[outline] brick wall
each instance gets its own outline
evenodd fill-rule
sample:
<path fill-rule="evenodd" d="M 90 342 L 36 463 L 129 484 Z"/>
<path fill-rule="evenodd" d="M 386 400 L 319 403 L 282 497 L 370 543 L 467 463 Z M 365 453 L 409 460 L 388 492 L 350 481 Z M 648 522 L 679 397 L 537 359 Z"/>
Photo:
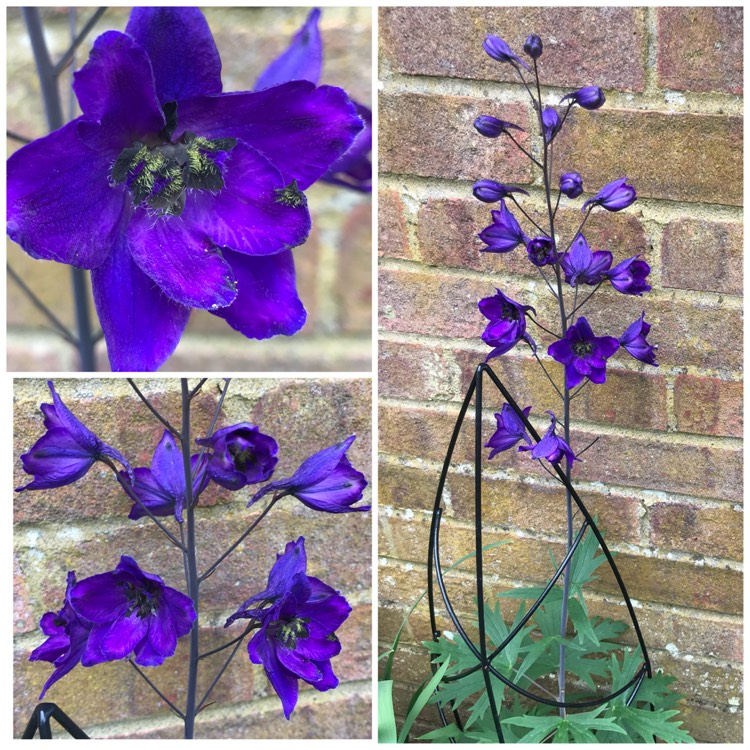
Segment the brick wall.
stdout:
<path fill-rule="evenodd" d="M 641 299 L 602 290 L 586 310 L 595 332 L 617 334 L 645 308 L 661 366 L 648 369 L 630 357 L 617 357 L 607 366 L 607 385 L 589 387 L 573 406 L 574 445 L 602 436 L 575 471 L 579 492 L 606 531 L 656 665 L 675 675 L 687 727 L 698 740 L 741 742 L 742 660 L 742 298 L 742 10 L 738 8 L 557 8 L 385 8 L 380 11 L 380 365 L 380 647 L 389 645 L 403 616 L 426 585 L 427 530 L 440 467 L 462 398 L 476 366 L 489 351 L 479 338 L 485 323 L 475 304 L 499 286 L 513 298 L 536 306 L 541 320 L 553 320 L 552 298 L 521 250 L 505 255 L 482 254 L 475 234 L 490 223 L 489 207 L 471 198 L 471 182 L 482 177 L 521 185 L 531 193 L 522 205 L 537 211 L 544 207 L 541 177 L 507 139 L 487 140 L 476 133 L 471 124 L 478 114 L 492 114 L 535 131 L 530 101 L 511 68 L 489 59 L 480 46 L 487 32 L 498 34 L 519 52 L 528 33 L 539 33 L 546 47 L 540 62 L 545 103 L 556 104 L 564 93 L 587 84 L 603 87 L 608 103 L 595 113 L 575 108 L 555 148 L 556 171 L 581 171 L 588 194 L 610 180 L 627 174 L 640 199 L 622 214 L 593 213 L 585 231 L 592 248 L 609 248 L 618 260 L 640 252 L 650 265 L 653 291 Z M 512 540 L 487 557 L 491 591 L 543 580 L 549 573 L 548 549 L 560 560 L 564 536 L 564 500 L 537 466 L 521 456 L 504 454 L 488 473 L 485 485 L 485 541 Z M 445 565 L 473 549 L 470 434 L 459 440 L 447 487 L 441 545 Z M 534 404 L 534 414 L 558 408 L 553 391 L 525 348 L 519 347 L 491 363 L 521 404 Z M 412 616 L 396 671 L 398 707 L 403 714 L 409 690 L 428 673 L 428 660 L 417 643 L 431 636 L 425 607 Z M 604 575 L 591 596 L 592 611 L 627 620 L 610 576 Z M 458 613 L 472 614 L 471 571 L 457 576 Z M 561 236 L 569 238 L 580 220 L 579 201 L 567 208 L 560 209 Z M 484 415 L 487 437 L 495 424 L 490 407 Z M 538 135 L 522 136 L 533 149 L 540 149 Z"/>
<path fill-rule="evenodd" d="M 371 371 L 371 197 L 319 183 L 307 192 L 314 226 L 308 242 L 294 252 L 300 296 L 308 311 L 308 322 L 298 335 L 255 342 L 232 330 L 224 321 L 203 311 L 193 311 L 185 336 L 163 370 L 182 371 Z M 266 64 L 282 51 L 307 14 L 306 8 L 206 8 L 205 13 L 220 51 L 224 91 L 248 90 Z M 341 86 L 362 104 L 371 102 L 371 12 L 369 8 L 325 8 L 320 24 L 325 56 L 322 83 Z M 71 347 L 50 331 L 45 319 L 10 279 L 7 302 L 9 371 L 65 371 L 79 368 Z M 8 10 L 8 128 L 34 139 L 48 132 L 32 56 L 19 9 Z M 8 240 L 7 251 L 10 265 L 67 326 L 74 327 L 74 314 L 69 269 L 59 264 L 33 260 Z M 43 15 L 53 56 L 61 54 L 68 46 L 68 11 L 48 8 Z M 81 48 L 74 68 L 81 67 L 96 36 L 109 29 L 125 30 L 129 9 L 109 8 Z M 97 369 L 109 369 L 103 342 L 97 348 Z M 82 8 L 79 13 L 79 29 L 93 11 Z M 62 101 L 67 105 L 69 85 L 63 74 Z M 16 141 L 7 140 L 8 154 L 20 146 Z"/>
<path fill-rule="evenodd" d="M 288 541 L 305 536 L 309 572 L 344 593 L 354 610 L 338 632 L 344 648 L 332 665 L 342 684 L 335 690 L 320 694 L 302 682 L 298 707 L 288 723 L 261 668 L 251 664 L 243 645 L 212 696 L 216 702 L 200 714 L 195 733 L 203 738 L 318 737 L 370 737 L 371 728 L 371 519 L 368 513 L 318 514 L 291 498 L 278 504 L 245 543 L 201 586 L 201 639 L 203 651 L 221 645 L 237 634 L 220 626 L 244 599 L 265 588 L 269 569 Z M 17 737 L 28 720 L 52 665 L 27 661 L 28 654 L 44 640 L 37 623 L 44 612 L 59 609 L 63 600 L 67 570 L 75 570 L 79 579 L 115 568 L 121 554 L 131 554 L 146 571 L 161 575 L 169 586 L 185 589 L 181 558 L 148 518 L 134 523 L 126 518 L 132 504 L 99 463 L 78 483 L 51 490 L 14 495 L 14 731 Z M 220 426 L 248 420 L 276 438 L 280 447 L 276 477 L 289 476 L 305 457 L 354 433 L 358 435 L 349 455 L 353 464 L 371 478 L 371 381 L 359 380 L 233 380 Z M 95 737 L 179 738 L 181 724 L 127 664 L 119 661 L 90 668 L 77 667 L 51 688 L 46 696 Z M 148 466 L 163 429 L 123 380 L 56 380 L 57 390 L 70 409 L 101 438 L 121 450 L 134 466 Z M 247 527 L 257 512 L 245 509 L 253 487 L 234 493 L 213 486 L 202 495 L 198 512 L 198 567 L 205 570 Z M 51 400 L 43 380 L 15 380 L 14 486 L 28 483 L 18 458 L 44 433 L 39 404 Z M 188 644 L 184 637 L 174 658 L 146 672 L 169 699 L 184 705 Z M 179 380 L 139 380 L 142 390 L 173 424 L 180 424 Z M 193 434 L 205 434 L 215 409 L 221 381 L 210 380 L 194 403 Z M 226 651 L 201 662 L 199 697 L 226 657 Z"/>

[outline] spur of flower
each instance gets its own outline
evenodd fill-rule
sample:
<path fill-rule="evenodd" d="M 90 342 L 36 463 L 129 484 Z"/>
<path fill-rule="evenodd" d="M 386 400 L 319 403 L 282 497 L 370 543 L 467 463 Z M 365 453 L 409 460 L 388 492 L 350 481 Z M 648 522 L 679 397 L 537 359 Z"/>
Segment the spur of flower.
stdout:
<path fill-rule="evenodd" d="M 109 31 L 97 38 L 88 61 L 75 75 L 74 88 L 83 115 L 54 132 L 20 149 L 8 161 L 8 234 L 31 256 L 91 270 L 94 298 L 113 370 L 156 370 L 175 349 L 193 307 L 208 310 L 251 339 L 293 334 L 304 324 L 306 313 L 296 291 L 292 249 L 306 241 L 311 226 L 304 191 L 349 149 L 364 123 L 343 90 L 298 79 L 255 92 L 222 93 L 221 61 L 205 19 L 197 8 L 143 8 L 134 8 L 125 32 Z"/>
<path fill-rule="evenodd" d="M 123 555 L 114 571 L 94 575 L 75 584 L 69 592 L 70 603 L 76 615 L 93 624 L 80 663 L 85 666 L 126 658 L 132 653 L 137 664 L 144 666 L 158 666 L 175 653 L 178 638 L 190 632 L 197 615 L 192 600 L 184 594 L 166 585 L 160 577 L 143 571 L 132 557 Z"/>
<path fill-rule="evenodd" d="M 370 505 L 353 506 L 362 498 L 364 490 L 368 483 L 363 474 L 352 466 L 346 454 L 355 439 L 354 434 L 343 441 L 320 451 L 306 459 L 298 468 L 292 476 L 286 479 L 273 481 L 257 493 L 248 504 L 248 508 L 269 493 L 276 491 L 278 499 L 287 495 L 294 496 L 311 509 L 334 513 L 370 510 Z"/>
<path fill-rule="evenodd" d="M 269 573 L 267 588 L 245 601 L 227 621 L 225 627 L 238 619 L 255 619 L 260 625 L 248 645 L 248 654 L 253 663 L 262 664 L 269 681 L 281 700 L 285 717 L 289 719 L 298 699 L 298 680 L 302 679 L 320 692 L 336 688 L 338 682 L 331 665 L 331 659 L 340 653 L 341 645 L 335 633 L 350 614 L 351 608 L 345 598 L 332 588 L 318 579 L 306 574 L 306 556 L 303 536 L 295 542 L 289 542 Z"/>
<path fill-rule="evenodd" d="M 59 397 L 52 382 L 48 380 L 48 384 L 54 404 L 42 404 L 40 408 L 44 417 L 45 434 L 21 458 L 24 471 L 34 476 L 33 481 L 16 489 L 16 491 L 49 489 L 73 483 L 86 474 L 93 464 L 100 460 L 112 466 L 112 460 L 116 460 L 125 467 L 127 476 L 133 471 L 127 461 L 120 452 L 100 439 L 76 418 Z"/>

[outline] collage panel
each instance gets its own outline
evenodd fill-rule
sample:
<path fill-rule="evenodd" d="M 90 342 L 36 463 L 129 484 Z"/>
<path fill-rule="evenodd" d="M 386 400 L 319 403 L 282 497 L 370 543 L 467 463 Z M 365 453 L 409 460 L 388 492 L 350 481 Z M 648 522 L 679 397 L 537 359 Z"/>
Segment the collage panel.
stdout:
<path fill-rule="evenodd" d="M 477 743 L 743 742 L 743 265 L 743 7 L 493 6 L 387 6 L 378 10 L 379 491 L 378 620 L 380 741 L 384 742 Z"/>
<path fill-rule="evenodd" d="M 48 718 L 54 703 L 53 737 L 79 732 L 94 738 L 175 738 L 238 739 L 369 738 L 371 734 L 371 499 L 372 465 L 371 387 L 368 379 L 124 379 L 62 378 L 14 380 L 14 734 L 43 729 L 44 712 L 31 714 L 41 700 Z"/>
<path fill-rule="evenodd" d="M 209 7 L 202 9 L 138 8 L 11 8 L 7 10 L 8 124 L 8 370 L 13 371 L 291 371 L 368 372 L 372 370 L 371 172 L 372 14 L 370 7 L 285 8 Z"/>

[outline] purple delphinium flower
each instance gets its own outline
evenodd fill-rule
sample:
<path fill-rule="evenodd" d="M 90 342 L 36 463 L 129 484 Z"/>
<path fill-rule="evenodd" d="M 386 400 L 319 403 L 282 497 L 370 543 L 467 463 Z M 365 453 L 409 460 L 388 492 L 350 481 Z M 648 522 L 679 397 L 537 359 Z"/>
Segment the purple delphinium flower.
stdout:
<path fill-rule="evenodd" d="M 318 24 L 322 12 L 316 8 L 311 10 L 305 22 L 292 39 L 288 48 L 267 66 L 255 83 L 254 90 L 260 90 L 294 80 L 307 80 L 317 85 L 320 81 L 323 59 L 323 46 Z M 363 128 L 356 136 L 352 144 L 346 152 L 330 165 L 327 171 L 319 180 L 365 192 L 372 192 L 372 168 L 370 157 L 372 146 L 372 113 L 369 108 L 357 102 L 353 102 L 356 111 L 363 123 Z"/>
<path fill-rule="evenodd" d="M 645 292 L 651 291 L 651 286 L 645 281 L 650 272 L 650 266 L 645 261 L 639 260 L 637 255 L 622 261 L 609 271 L 607 273 L 607 277 L 616 290 L 624 294 L 640 296 Z"/>
<path fill-rule="evenodd" d="M 524 44 L 524 51 L 534 60 L 538 59 L 543 54 L 543 44 L 541 38 L 537 35 L 533 34 L 528 36 Z"/>
<path fill-rule="evenodd" d="M 34 476 L 34 480 L 26 485 L 16 488 L 16 492 L 54 488 L 73 483 L 86 474 L 93 464 L 99 460 L 111 465 L 112 458 L 123 465 L 129 474 L 132 471 L 127 461 L 119 451 L 103 442 L 74 416 L 64 404 L 56 392 L 52 381 L 47 381 L 53 400 L 53 404 L 42 404 L 40 408 L 44 416 L 44 425 L 47 431 L 21 459 L 24 471 Z"/>
<path fill-rule="evenodd" d="M 545 107 L 542 113 L 542 120 L 545 142 L 550 143 L 561 128 L 562 123 L 556 110 L 551 107 Z"/>
<path fill-rule="evenodd" d="M 594 110 L 600 108 L 606 101 L 605 96 L 601 88 L 594 86 L 587 86 L 563 96 L 560 103 L 569 100 L 587 110 Z"/>
<path fill-rule="evenodd" d="M 510 129 L 515 129 L 523 132 L 524 129 L 519 126 L 507 121 L 502 120 L 490 115 L 480 115 L 475 119 L 474 124 L 475 129 L 482 135 L 489 138 L 496 138 Z"/>
<path fill-rule="evenodd" d="M 496 202 L 509 196 L 512 192 L 517 192 L 528 196 L 528 192 L 518 187 L 503 184 L 493 180 L 486 179 L 475 182 L 473 186 L 473 193 L 474 197 L 483 202 L 488 203 Z"/>
<path fill-rule="evenodd" d="M 258 427 L 249 423 L 241 423 L 220 429 L 209 438 L 196 438 L 196 443 L 212 450 L 206 471 L 209 477 L 221 486 L 231 490 L 238 490 L 247 485 L 267 481 L 271 476 L 277 463 L 278 444 L 272 437 L 260 432 Z"/>
<path fill-rule="evenodd" d="M 513 65 L 518 64 L 529 70 L 528 64 L 512 52 L 507 43 L 501 38 L 491 34 L 488 34 L 483 44 L 484 51 L 492 58 L 500 62 L 507 62 Z"/>
<path fill-rule="evenodd" d="M 551 418 L 551 424 L 547 431 L 540 441 L 535 446 L 520 446 L 518 451 L 531 451 L 532 458 L 537 459 L 545 459 L 549 462 L 554 464 L 559 462 L 564 455 L 571 463 L 577 459 L 567 442 L 562 438 L 555 435 L 556 417 L 551 411 L 547 411 Z"/>
<path fill-rule="evenodd" d="M 581 211 L 585 211 L 590 204 L 593 207 L 597 205 L 601 206 L 607 210 L 614 212 L 622 210 L 632 204 L 636 199 L 636 191 L 632 186 L 625 184 L 628 178 L 624 177 L 613 181 L 607 184 L 593 197 L 584 202 Z"/>
<path fill-rule="evenodd" d="M 307 315 L 296 291 L 292 248 L 305 242 L 311 226 L 303 191 L 323 174 L 350 146 L 363 125 L 346 93 L 339 89 L 298 80 L 254 93 L 222 94 L 221 62 L 206 20 L 197 8 L 139 8 L 133 9 L 125 33 L 110 30 L 96 39 L 88 62 L 75 75 L 74 87 L 83 116 L 14 153 L 8 161 L 8 233 L 31 257 L 52 260 L 91 270 L 94 299 L 113 370 L 155 370 L 175 349 L 193 307 L 208 310 L 251 339 L 292 334 L 301 328 Z"/>
<path fill-rule="evenodd" d="M 658 366 L 655 355 L 658 345 L 650 345 L 646 339 L 651 327 L 645 320 L 645 311 L 643 311 L 641 317 L 632 323 L 625 331 L 619 339 L 619 344 L 629 352 L 632 356 L 640 361 L 653 366 Z"/>
<path fill-rule="evenodd" d="M 505 199 L 500 199 L 500 210 L 493 210 L 491 214 L 493 223 L 480 232 L 478 237 L 489 246 L 482 248 L 482 252 L 506 253 L 511 251 L 520 244 L 529 242 L 529 238 L 522 230 L 518 222 L 506 206 Z"/>
<path fill-rule="evenodd" d="M 487 459 L 491 459 L 498 453 L 507 450 L 515 445 L 519 440 L 523 440 L 530 446 L 531 441 L 526 432 L 524 424 L 510 405 L 506 403 L 502 406 L 501 413 L 496 413 L 497 429 L 484 447 L 488 447 L 492 449 Z M 523 411 L 524 416 L 528 417 L 532 407 L 528 406 Z"/>
<path fill-rule="evenodd" d="M 550 264 L 555 263 L 558 255 L 553 242 L 549 237 L 539 236 L 530 240 L 527 244 L 526 248 L 528 257 L 532 264 L 538 267 Z"/>
<path fill-rule="evenodd" d="M 85 666 L 126 658 L 131 653 L 135 654 L 134 662 L 143 666 L 158 666 L 175 653 L 178 638 L 189 633 L 196 618 L 196 613 L 191 599 L 180 592 L 165 585 L 160 577 L 141 570 L 133 558 L 123 555 L 115 570 L 84 579 L 73 586 L 70 592 L 70 602 L 76 613 L 93 624 L 81 662 Z"/>
<path fill-rule="evenodd" d="M 64 604 L 60 612 L 47 612 L 41 618 L 40 627 L 47 639 L 30 654 L 29 661 L 46 661 L 54 664 L 55 669 L 44 685 L 38 700 L 42 700 L 48 689 L 56 682 L 71 671 L 80 662 L 93 624 L 78 616 L 70 602 L 70 591 L 76 583 L 75 572 L 69 571 L 67 577 L 67 584 Z"/>
<path fill-rule="evenodd" d="M 606 382 L 606 360 L 616 352 L 619 347 L 618 339 L 608 336 L 596 337 L 593 332 L 586 318 L 582 316 L 575 323 L 568 328 L 565 336 L 548 347 L 548 353 L 557 361 L 564 365 L 565 371 L 565 382 L 566 388 L 570 389 L 578 385 L 586 376 L 594 383 L 600 384 Z"/>
<path fill-rule="evenodd" d="M 186 502 L 185 473 L 181 449 L 170 432 L 166 429 L 153 454 L 151 468 L 137 468 L 133 470 L 134 480 L 131 484 L 125 471 L 120 473 L 122 481 L 128 484 L 147 509 L 155 516 L 167 516 L 173 514 L 180 524 L 183 520 L 182 512 Z M 208 455 L 200 456 L 196 454 L 191 457 L 192 477 L 192 496 L 194 503 L 209 483 L 206 467 L 209 459 Z M 142 505 L 135 501 L 128 518 L 135 520 L 147 515 Z"/>
<path fill-rule="evenodd" d="M 582 283 L 590 285 L 597 285 L 605 279 L 612 262 L 612 255 L 610 251 L 600 250 L 592 252 L 584 236 L 579 233 L 572 244 L 570 250 L 564 254 L 561 263 L 565 276 L 565 280 L 572 286 L 576 286 Z"/>
<path fill-rule="evenodd" d="M 536 352 L 536 344 L 526 331 L 526 312 L 530 310 L 534 311 L 534 307 L 521 305 L 512 300 L 497 289 L 494 296 L 481 299 L 478 303 L 479 311 L 490 321 L 482 335 L 483 341 L 494 349 L 487 355 L 485 361 L 509 351 L 521 340 L 526 341 L 532 349 Z"/>
<path fill-rule="evenodd" d="M 299 678 L 303 680 L 320 692 L 336 688 L 339 682 L 331 667 L 331 659 L 340 653 L 342 645 L 334 633 L 350 615 L 351 608 L 345 598 L 332 588 L 318 579 L 307 575 L 304 538 L 300 537 L 296 542 L 289 542 L 269 573 L 267 589 L 244 602 L 235 614 L 228 618 L 225 627 L 237 619 L 251 618 L 260 621 L 260 627 L 248 644 L 248 654 L 253 663 L 262 664 L 269 681 L 281 700 L 285 717 L 289 719 L 297 703 Z"/>
<path fill-rule="evenodd" d="M 560 178 L 560 191 L 569 198 L 573 199 L 578 197 L 583 191 L 583 186 L 581 174 L 574 172 L 563 174 Z"/>
<path fill-rule="evenodd" d="M 363 474 L 352 467 L 346 455 L 355 439 L 354 434 L 344 441 L 322 450 L 306 459 L 290 478 L 272 482 L 257 493 L 248 504 L 248 508 L 268 493 L 281 491 L 280 497 L 291 495 L 297 498 L 304 504 L 312 509 L 334 513 L 370 510 L 370 505 L 351 507 L 362 498 L 364 489 L 368 484 Z"/>

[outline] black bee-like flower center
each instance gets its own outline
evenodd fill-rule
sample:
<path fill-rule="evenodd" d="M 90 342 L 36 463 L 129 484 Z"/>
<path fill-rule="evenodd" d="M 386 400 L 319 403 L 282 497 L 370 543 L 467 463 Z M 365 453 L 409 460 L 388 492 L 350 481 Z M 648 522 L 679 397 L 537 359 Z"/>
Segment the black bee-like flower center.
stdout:
<path fill-rule="evenodd" d="M 128 601 L 128 607 L 124 615 L 128 617 L 135 612 L 140 620 L 156 614 L 158 607 L 158 595 L 137 587 L 128 582 L 123 582 L 119 584 L 123 588 Z"/>
<path fill-rule="evenodd" d="M 280 624 L 277 637 L 284 647 L 290 649 L 294 649 L 296 645 L 297 640 L 301 638 L 306 638 L 310 635 L 306 624 L 310 620 L 307 618 L 295 618 L 287 622 Z"/>
<path fill-rule="evenodd" d="M 572 344 L 571 348 L 576 355 L 580 357 L 586 356 L 592 352 L 593 348 L 593 343 L 586 341 L 580 341 Z"/>
<path fill-rule="evenodd" d="M 508 321 L 518 321 L 520 317 L 519 310 L 517 306 L 513 305 L 503 302 L 502 305 L 501 315 L 501 319 Z"/>

